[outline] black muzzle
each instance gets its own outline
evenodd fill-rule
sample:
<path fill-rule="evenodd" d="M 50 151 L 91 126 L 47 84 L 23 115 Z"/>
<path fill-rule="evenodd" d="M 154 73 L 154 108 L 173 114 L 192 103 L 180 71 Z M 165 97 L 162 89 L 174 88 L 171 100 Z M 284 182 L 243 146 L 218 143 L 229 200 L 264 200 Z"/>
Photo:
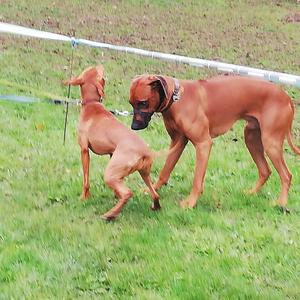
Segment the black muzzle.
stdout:
<path fill-rule="evenodd" d="M 134 113 L 132 122 L 131 127 L 131 129 L 136 130 L 140 130 L 145 129 L 148 125 L 154 112 L 143 112 L 137 109 L 134 109 Z"/>

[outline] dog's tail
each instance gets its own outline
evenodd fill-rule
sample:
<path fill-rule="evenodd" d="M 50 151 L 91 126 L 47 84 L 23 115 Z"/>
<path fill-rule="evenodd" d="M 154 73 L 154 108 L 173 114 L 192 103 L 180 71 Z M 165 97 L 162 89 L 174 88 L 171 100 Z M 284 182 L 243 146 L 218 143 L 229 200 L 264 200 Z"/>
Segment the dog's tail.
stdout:
<path fill-rule="evenodd" d="M 289 130 L 287 134 L 287 137 L 288 143 L 290 147 L 294 152 L 295 153 L 299 155 L 300 155 L 300 149 L 296 146 L 294 145 L 292 141 L 292 137 L 291 130 Z"/>
<path fill-rule="evenodd" d="M 290 127 L 287 133 L 287 140 L 290 147 L 294 152 L 295 153 L 299 155 L 300 155 L 300 149 L 296 146 L 294 144 L 292 140 L 292 120 L 290 126 Z M 292 111 L 293 109 L 293 116 L 295 110 L 293 102 L 291 100 Z"/>

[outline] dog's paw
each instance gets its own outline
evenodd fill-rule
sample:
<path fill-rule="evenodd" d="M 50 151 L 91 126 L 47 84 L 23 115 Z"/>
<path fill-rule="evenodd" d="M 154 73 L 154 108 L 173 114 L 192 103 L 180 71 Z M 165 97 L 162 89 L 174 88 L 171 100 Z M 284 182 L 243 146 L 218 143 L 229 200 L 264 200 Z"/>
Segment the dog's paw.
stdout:
<path fill-rule="evenodd" d="M 156 201 L 152 203 L 150 207 L 152 209 L 150 210 L 157 211 L 155 210 L 160 210 L 161 208 L 159 201 Z"/>
<path fill-rule="evenodd" d="M 196 205 L 196 203 L 195 202 L 190 200 L 191 199 L 186 199 L 181 201 L 180 202 L 180 207 L 184 209 L 191 209 L 195 207 Z"/>
<path fill-rule="evenodd" d="M 286 214 L 290 214 L 291 212 L 289 208 L 277 205 L 276 208 L 277 209 L 283 214 L 286 215 Z"/>
<path fill-rule="evenodd" d="M 103 214 L 105 215 L 100 216 L 101 219 L 106 221 L 109 222 L 115 220 L 117 216 L 108 214 Z"/>
<path fill-rule="evenodd" d="M 290 209 L 285 206 L 283 206 L 279 204 L 278 205 L 278 201 L 272 201 L 271 204 L 272 207 L 276 210 L 283 214 L 289 214 L 291 213 Z"/>
<path fill-rule="evenodd" d="M 80 197 L 81 200 L 84 201 L 86 201 L 89 197 L 90 199 L 90 192 L 88 191 L 86 192 L 82 192 L 81 196 Z"/>
<path fill-rule="evenodd" d="M 188 207 L 188 204 L 186 200 L 182 200 L 182 202 L 181 200 L 179 204 L 180 206 L 180 207 L 184 209 Z"/>
<path fill-rule="evenodd" d="M 281 207 L 281 210 L 283 214 L 290 214 L 291 212 L 289 208 L 285 207 Z"/>

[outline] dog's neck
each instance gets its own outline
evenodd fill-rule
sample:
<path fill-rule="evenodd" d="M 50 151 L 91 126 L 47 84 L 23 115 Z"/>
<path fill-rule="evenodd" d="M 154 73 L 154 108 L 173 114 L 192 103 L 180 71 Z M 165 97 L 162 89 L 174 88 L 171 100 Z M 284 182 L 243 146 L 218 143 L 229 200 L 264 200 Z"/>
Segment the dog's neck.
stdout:
<path fill-rule="evenodd" d="M 99 102 L 100 104 L 102 101 L 102 97 L 99 93 L 96 86 L 93 84 L 89 83 L 85 83 L 85 84 L 81 86 L 81 102 L 80 102 L 83 106 L 88 104 L 91 103 Z"/>

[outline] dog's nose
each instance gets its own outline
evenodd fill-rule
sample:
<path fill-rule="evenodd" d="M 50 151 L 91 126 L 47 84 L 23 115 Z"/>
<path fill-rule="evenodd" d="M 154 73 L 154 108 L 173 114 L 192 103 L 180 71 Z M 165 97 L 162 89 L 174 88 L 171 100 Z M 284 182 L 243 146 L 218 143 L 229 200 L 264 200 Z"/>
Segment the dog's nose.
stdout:
<path fill-rule="evenodd" d="M 134 120 L 133 120 L 131 125 L 131 129 L 136 130 L 140 130 L 145 129 L 148 125 L 147 123 Z"/>

